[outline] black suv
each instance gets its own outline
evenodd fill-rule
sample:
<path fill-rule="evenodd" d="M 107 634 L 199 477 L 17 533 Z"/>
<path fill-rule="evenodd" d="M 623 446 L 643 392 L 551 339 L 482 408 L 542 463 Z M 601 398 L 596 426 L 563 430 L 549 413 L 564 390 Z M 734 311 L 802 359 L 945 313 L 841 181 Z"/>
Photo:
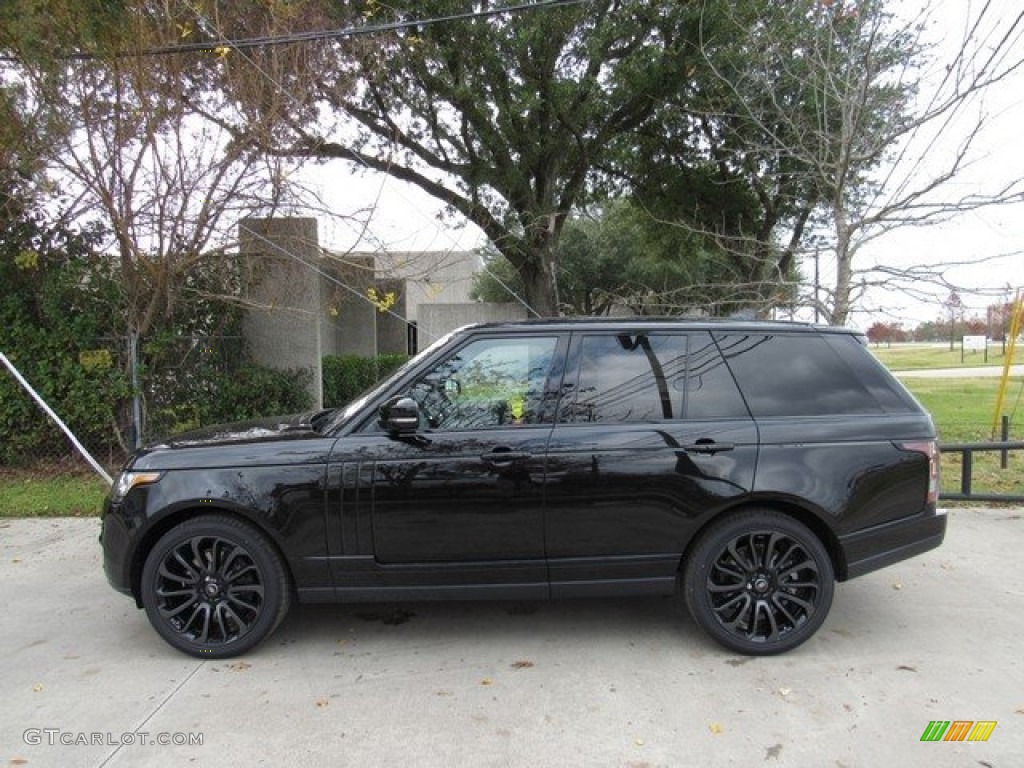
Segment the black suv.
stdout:
<path fill-rule="evenodd" d="M 284 618 L 290 603 L 464 599 L 527 599 L 682 592 L 697 624 L 721 645 L 748 655 L 781 653 L 807 640 L 826 619 L 836 580 L 846 580 L 939 546 L 947 519 L 937 508 L 937 449 L 932 419 L 867 350 L 863 337 L 850 330 L 784 323 L 620 319 L 536 321 L 468 326 L 438 341 L 369 393 L 342 409 L 204 430 L 149 447 L 128 460 L 105 505 L 101 536 L 106 574 L 113 587 L 134 597 L 159 633 L 172 645 L 195 656 L 221 658 L 243 653 L 267 637 Z"/>

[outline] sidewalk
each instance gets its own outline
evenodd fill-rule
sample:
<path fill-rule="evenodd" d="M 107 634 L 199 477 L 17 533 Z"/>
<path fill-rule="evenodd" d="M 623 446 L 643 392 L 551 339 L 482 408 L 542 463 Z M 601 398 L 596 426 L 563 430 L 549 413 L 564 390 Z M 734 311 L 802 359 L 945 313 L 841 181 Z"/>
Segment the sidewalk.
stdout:
<path fill-rule="evenodd" d="M 1003 373 L 1003 366 L 986 366 L 984 367 L 952 368 L 891 371 L 898 378 L 967 378 L 1000 377 Z M 1024 375 L 1024 365 L 1013 365 L 1010 369 L 1010 376 L 1019 376 Z"/>

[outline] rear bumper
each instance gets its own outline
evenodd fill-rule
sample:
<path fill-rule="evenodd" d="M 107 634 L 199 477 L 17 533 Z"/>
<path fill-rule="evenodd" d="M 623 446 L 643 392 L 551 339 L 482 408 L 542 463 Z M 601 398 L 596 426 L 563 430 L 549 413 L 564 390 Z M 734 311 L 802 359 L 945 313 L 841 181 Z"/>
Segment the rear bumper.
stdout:
<path fill-rule="evenodd" d="M 929 510 L 923 514 L 905 518 L 841 537 L 839 543 L 843 561 L 840 566 L 839 580 L 851 579 L 928 551 L 941 545 L 944 539 L 948 517 L 945 510 Z"/>

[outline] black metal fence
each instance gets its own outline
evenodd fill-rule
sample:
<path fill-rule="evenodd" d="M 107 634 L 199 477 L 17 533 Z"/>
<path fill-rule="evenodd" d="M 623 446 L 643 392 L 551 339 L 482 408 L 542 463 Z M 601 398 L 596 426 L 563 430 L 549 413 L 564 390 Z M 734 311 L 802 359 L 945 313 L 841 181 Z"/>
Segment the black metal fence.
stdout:
<path fill-rule="evenodd" d="M 959 490 L 954 492 L 941 491 L 940 498 L 945 501 L 967 501 L 1024 503 L 1024 494 L 1010 494 L 981 492 L 976 494 L 973 490 L 975 462 L 974 453 L 1000 452 L 1000 466 L 1003 471 L 1008 469 L 1009 452 L 1024 449 L 1024 441 L 996 441 L 993 442 L 940 443 L 940 454 L 960 454 L 961 458 Z"/>

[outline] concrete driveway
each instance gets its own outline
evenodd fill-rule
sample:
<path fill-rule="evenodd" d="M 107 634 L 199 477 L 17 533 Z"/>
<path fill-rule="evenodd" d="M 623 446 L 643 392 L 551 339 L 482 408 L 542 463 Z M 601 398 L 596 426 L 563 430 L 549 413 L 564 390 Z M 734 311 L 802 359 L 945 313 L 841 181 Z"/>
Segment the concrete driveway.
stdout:
<path fill-rule="evenodd" d="M 705 640 L 676 600 L 591 600 L 551 603 L 466 603 L 298 608 L 266 645 L 241 660 L 195 661 L 164 645 L 130 601 L 108 589 L 101 572 L 96 519 L 0 521 L 0 766 L 402 766 L 624 766 L 829 766 L 1019 766 L 1024 749 L 1024 523 L 1020 510 L 954 510 L 945 546 L 929 555 L 839 586 L 830 618 L 816 637 L 792 654 L 763 660 L 734 656 Z M 930 721 L 997 721 L 988 741 L 921 742 Z"/>

